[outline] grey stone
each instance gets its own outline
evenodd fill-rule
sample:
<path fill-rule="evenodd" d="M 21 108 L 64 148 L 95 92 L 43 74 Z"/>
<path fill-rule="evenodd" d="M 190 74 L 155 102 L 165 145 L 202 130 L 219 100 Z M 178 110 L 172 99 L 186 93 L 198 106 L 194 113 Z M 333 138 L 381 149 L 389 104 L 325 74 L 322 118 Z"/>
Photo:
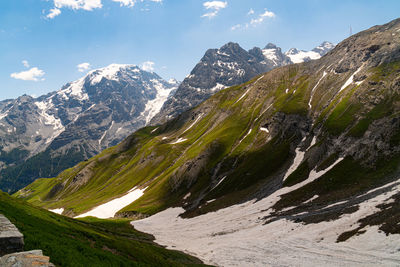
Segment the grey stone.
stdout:
<path fill-rule="evenodd" d="M 4 256 L 0 258 L 0 266 L 5 267 L 29 267 L 34 266 L 51 267 L 56 266 L 50 262 L 50 258 L 46 256 L 44 256 L 42 251 L 40 250 L 33 250 L 31 251 L 21 252 L 5 255 Z"/>
<path fill-rule="evenodd" d="M 4 215 L 0 214 L 0 256 L 10 253 L 14 252 L 18 252 L 23 250 L 24 244 L 23 236 L 19 231 Z"/>

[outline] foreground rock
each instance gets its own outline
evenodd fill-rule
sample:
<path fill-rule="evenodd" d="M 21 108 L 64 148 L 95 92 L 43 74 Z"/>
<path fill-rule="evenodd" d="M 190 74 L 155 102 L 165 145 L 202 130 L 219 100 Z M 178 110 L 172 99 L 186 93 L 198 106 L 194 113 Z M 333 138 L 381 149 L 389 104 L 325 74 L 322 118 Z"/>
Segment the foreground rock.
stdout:
<path fill-rule="evenodd" d="M 0 256 L 2 256 L 8 253 L 17 252 L 23 251 L 24 243 L 23 236 L 18 230 L 6 217 L 1 214 L 0 215 Z M 0 266 L 4 266 L 1 263 Z"/>
<path fill-rule="evenodd" d="M 7 267 L 15 267 L 13 266 L 23 267 L 34 266 L 51 267 L 55 266 L 55 265 L 49 262 L 49 257 L 47 256 L 43 256 L 43 254 L 41 250 L 31 250 L 33 251 L 29 251 L 16 253 L 6 255 L 0 258 L 0 266 Z"/>
<path fill-rule="evenodd" d="M 23 252 L 24 244 L 24 239 L 23 235 L 4 215 L 0 214 L 0 257 L 0 267 L 6 267 L 10 266 L 14 267 L 43 266 L 56 266 L 49 262 L 50 258 L 46 256 L 44 256 L 41 250 L 37 250 L 27 251 Z"/>

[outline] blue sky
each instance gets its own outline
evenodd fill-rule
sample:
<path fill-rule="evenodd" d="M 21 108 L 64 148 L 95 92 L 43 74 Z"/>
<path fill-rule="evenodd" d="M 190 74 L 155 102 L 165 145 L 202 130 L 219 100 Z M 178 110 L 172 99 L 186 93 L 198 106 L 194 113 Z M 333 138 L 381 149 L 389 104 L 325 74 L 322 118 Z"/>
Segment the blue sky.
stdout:
<path fill-rule="evenodd" d="M 208 48 L 217 48 L 230 41 L 238 42 L 245 50 L 256 46 L 263 47 L 270 42 L 277 44 L 285 51 L 292 47 L 309 50 L 325 40 L 336 43 L 348 37 L 350 24 L 354 33 L 378 24 L 382 24 L 399 17 L 400 1 L 396 0 L 377 1 L 359 0 L 348 1 L 288 0 L 232 0 L 214 1 L 192 0 L 0 0 L 0 99 L 14 98 L 23 94 L 38 95 L 59 89 L 63 85 L 84 75 L 89 69 L 103 67 L 113 63 L 135 64 L 140 65 L 144 62 L 154 62 L 145 64 L 148 69 L 152 69 L 164 78 L 168 79 L 172 77 L 182 80 L 200 59 Z M 83 63 L 90 63 L 81 65 L 81 73 L 77 66 Z"/>

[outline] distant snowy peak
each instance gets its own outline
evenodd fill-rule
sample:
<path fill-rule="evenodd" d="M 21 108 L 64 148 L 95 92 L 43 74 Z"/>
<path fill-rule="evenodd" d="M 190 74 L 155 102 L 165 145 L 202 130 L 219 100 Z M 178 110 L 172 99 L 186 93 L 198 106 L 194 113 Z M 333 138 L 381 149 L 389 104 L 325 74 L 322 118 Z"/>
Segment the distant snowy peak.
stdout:
<path fill-rule="evenodd" d="M 320 45 L 313 49 L 311 50 L 318 53 L 322 56 L 324 56 L 326 54 L 336 46 L 334 44 L 330 42 L 324 41 L 324 42 L 320 44 Z"/>
<path fill-rule="evenodd" d="M 284 55 L 288 56 L 293 63 L 299 63 L 308 61 L 318 59 L 326 54 L 335 47 L 335 45 L 329 42 L 326 41 L 321 44 L 315 48 L 310 51 L 299 50 L 295 48 L 293 48 L 289 49 Z"/>
<path fill-rule="evenodd" d="M 285 53 L 286 57 L 287 55 L 293 63 L 297 63 L 306 62 L 312 60 L 318 59 L 322 56 L 319 53 L 312 51 L 297 50 L 296 48 L 293 48 L 291 49 Z"/>
<path fill-rule="evenodd" d="M 278 47 L 274 44 L 270 43 L 266 45 L 264 49 L 262 49 L 262 53 L 265 59 L 262 63 L 267 63 L 267 61 L 274 67 L 285 65 L 289 63 L 287 57 L 282 53 L 281 48 Z"/>
<path fill-rule="evenodd" d="M 168 80 L 168 83 L 173 86 L 179 86 L 180 82 L 181 81 L 179 81 L 174 78 L 172 78 Z"/>
<path fill-rule="evenodd" d="M 120 64 L 112 64 L 106 67 L 90 71 L 87 75 L 87 77 L 89 77 L 91 85 L 94 85 L 98 83 L 103 79 L 112 80 L 118 80 L 118 77 L 124 72 L 128 72 L 139 73 L 143 71 L 136 65 Z"/>

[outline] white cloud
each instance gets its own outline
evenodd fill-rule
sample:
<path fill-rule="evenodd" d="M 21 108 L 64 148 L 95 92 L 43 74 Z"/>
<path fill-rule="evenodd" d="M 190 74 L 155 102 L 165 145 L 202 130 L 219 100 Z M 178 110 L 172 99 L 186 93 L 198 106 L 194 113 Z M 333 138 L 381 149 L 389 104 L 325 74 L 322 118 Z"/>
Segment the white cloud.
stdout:
<path fill-rule="evenodd" d="M 78 64 L 77 67 L 79 72 L 84 72 L 90 69 L 91 68 L 91 64 L 86 62 L 84 63 Z"/>
<path fill-rule="evenodd" d="M 124 6 L 133 7 L 135 5 L 136 1 L 137 0 L 111 0 L 114 2 L 119 2 L 120 4 L 120 6 Z"/>
<path fill-rule="evenodd" d="M 252 19 L 250 22 L 251 25 L 254 25 L 262 23 L 266 18 L 274 18 L 275 16 L 276 15 L 272 12 L 265 9 L 265 12 L 259 15 L 258 18 Z"/>
<path fill-rule="evenodd" d="M 50 9 L 49 14 L 48 13 L 46 17 L 50 19 L 52 19 L 61 14 L 61 10 L 57 8 L 52 8 L 54 9 Z"/>
<path fill-rule="evenodd" d="M 91 11 L 95 9 L 100 9 L 103 7 L 102 0 L 52 0 L 54 4 L 54 8 L 50 9 L 48 15 L 47 13 L 46 18 L 52 19 L 61 14 L 61 8 L 67 8 L 75 10 L 83 9 L 81 10 Z M 111 0 L 114 2 L 120 3 L 120 6 L 132 7 L 138 2 L 146 2 L 148 1 L 162 4 L 163 0 Z"/>
<path fill-rule="evenodd" d="M 216 16 L 220 10 L 226 8 L 228 4 L 225 0 L 225 2 L 219 1 L 206 1 L 208 2 L 204 2 L 203 5 L 207 10 L 211 10 L 200 17 L 205 17 L 212 18 Z"/>
<path fill-rule="evenodd" d="M 242 25 L 240 24 L 238 24 L 231 27 L 232 32 L 233 31 L 234 31 L 242 27 Z"/>
<path fill-rule="evenodd" d="M 96 8 L 102 8 L 102 5 L 101 0 L 54 0 L 54 5 L 57 9 L 64 8 L 68 8 L 78 10 L 76 9 L 81 9 L 89 11 L 91 11 Z"/>
<path fill-rule="evenodd" d="M 146 61 L 142 63 L 141 66 L 142 70 L 152 72 L 154 71 L 154 67 L 155 63 L 151 61 Z"/>
<path fill-rule="evenodd" d="M 249 28 L 250 25 L 254 26 L 254 27 L 262 23 L 265 19 L 269 18 L 273 18 L 276 16 L 275 13 L 272 12 L 265 9 L 266 10 L 255 18 L 251 19 L 250 22 L 243 24 L 237 24 L 231 27 L 231 30 L 234 31 L 240 29 L 245 29 Z M 246 14 L 248 15 L 252 15 L 255 13 L 253 9 L 249 9 L 251 10 Z"/>
<path fill-rule="evenodd" d="M 34 67 L 29 70 L 20 72 L 18 73 L 13 73 L 9 76 L 15 79 L 23 80 L 28 81 L 42 81 L 45 79 L 40 77 L 42 77 L 46 74 L 45 73 L 44 71 L 39 69 L 36 67 Z"/>
<path fill-rule="evenodd" d="M 23 60 L 22 63 L 24 66 L 24 67 L 29 68 L 30 66 L 28 61 L 27 60 Z"/>

